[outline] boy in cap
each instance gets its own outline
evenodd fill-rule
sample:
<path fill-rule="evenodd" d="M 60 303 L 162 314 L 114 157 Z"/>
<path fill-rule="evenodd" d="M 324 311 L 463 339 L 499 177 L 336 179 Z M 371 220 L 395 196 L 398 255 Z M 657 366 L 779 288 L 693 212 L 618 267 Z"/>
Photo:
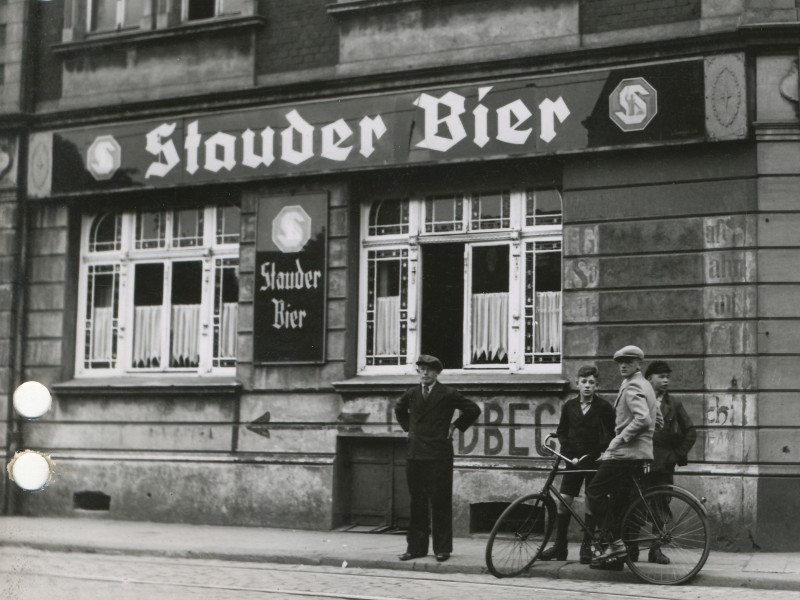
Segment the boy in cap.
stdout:
<path fill-rule="evenodd" d="M 641 472 L 643 463 L 653 459 L 653 435 L 658 417 L 658 409 L 653 388 L 640 372 L 640 365 L 644 357 L 643 350 L 630 344 L 614 353 L 614 361 L 618 363 L 623 380 L 614 405 L 616 418 L 615 423 L 615 435 L 600 457 L 598 470 L 586 492 L 590 509 L 598 523 L 605 526 L 610 541 L 604 552 L 591 560 L 591 568 L 621 570 L 623 566 L 621 559 L 628 552 L 621 538 L 621 518 L 633 486 L 633 477 Z"/>
<path fill-rule="evenodd" d="M 407 551 L 398 558 L 405 561 L 426 556 L 432 529 L 432 546 L 438 562 L 448 561 L 452 550 L 452 490 L 453 456 L 452 436 L 455 428 L 463 432 L 477 419 L 481 411 L 476 403 L 463 397 L 460 393 L 437 381 L 444 366 L 437 357 L 422 354 L 416 362 L 421 384 L 408 389 L 397 402 L 394 410 L 396 418 L 404 431 L 408 432 L 407 480 L 410 497 L 410 521 L 407 536 Z M 452 422 L 455 411 L 460 411 L 460 416 Z"/>
<path fill-rule="evenodd" d="M 607 447 L 614 433 L 615 413 L 612 405 L 595 393 L 599 376 L 598 368 L 589 364 L 580 368 L 577 375 L 576 383 L 579 393 L 565 402 L 562 408 L 559 423 L 556 432 L 560 445 L 561 453 L 568 458 L 580 458 L 588 455 L 588 459 L 575 466 L 567 464 L 567 470 L 579 470 L 596 469 L 596 460 Z M 563 503 L 559 503 L 554 544 L 541 553 L 539 560 L 568 560 L 567 537 L 571 514 Z M 570 473 L 563 474 L 560 491 L 567 503 L 571 505 L 583 485 L 588 488 L 594 476 L 591 472 Z M 592 557 L 591 536 L 585 532 L 579 555 L 581 564 L 589 564 Z M 585 523 L 588 530 L 593 532 L 595 525 L 594 517 L 587 505 L 585 517 Z"/>
<path fill-rule="evenodd" d="M 697 435 L 693 423 L 679 399 L 672 398 L 667 391 L 672 370 L 667 362 L 658 360 L 650 363 L 645 372 L 645 377 L 653 387 L 664 423 L 662 428 L 655 432 L 653 438 L 653 461 L 645 481 L 648 486 L 673 484 L 675 467 L 687 464 L 687 455 L 695 443 Z M 650 548 L 648 559 L 650 563 L 669 564 L 670 560 L 659 548 Z"/>

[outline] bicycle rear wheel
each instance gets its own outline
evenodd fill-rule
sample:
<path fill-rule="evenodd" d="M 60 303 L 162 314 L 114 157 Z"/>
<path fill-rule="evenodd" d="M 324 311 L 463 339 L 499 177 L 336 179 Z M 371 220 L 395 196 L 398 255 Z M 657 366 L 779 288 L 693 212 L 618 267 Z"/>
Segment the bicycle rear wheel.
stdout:
<path fill-rule="evenodd" d="M 678 585 L 690 581 L 704 566 L 710 550 L 710 532 L 704 507 L 689 493 L 677 488 L 661 488 L 649 491 L 631 503 L 623 518 L 621 531 L 623 539 L 630 552 L 627 561 L 629 567 L 639 578 L 648 583 L 667 585 Z M 630 550 L 638 547 L 639 552 L 632 552 L 639 557 L 634 561 Z M 662 556 L 667 558 L 669 563 L 658 562 Z"/>
<path fill-rule="evenodd" d="M 509 505 L 496 522 L 489 537 L 485 553 L 486 563 L 489 570 L 495 577 L 501 578 L 517 576 L 530 567 L 536 560 L 548 541 L 552 531 L 554 503 L 550 497 L 542 494 L 531 494 L 517 499 Z"/>

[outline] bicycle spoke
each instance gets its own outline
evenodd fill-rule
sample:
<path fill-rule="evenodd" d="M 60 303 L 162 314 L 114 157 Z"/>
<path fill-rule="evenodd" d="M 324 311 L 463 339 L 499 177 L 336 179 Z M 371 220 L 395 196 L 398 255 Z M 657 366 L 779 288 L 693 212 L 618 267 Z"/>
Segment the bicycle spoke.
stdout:
<path fill-rule="evenodd" d="M 510 577 L 518 575 L 533 564 L 547 542 L 552 524 L 546 498 L 540 495 L 532 495 L 515 500 L 503 513 L 494 526 L 486 547 L 486 563 L 491 573 L 498 577 Z"/>

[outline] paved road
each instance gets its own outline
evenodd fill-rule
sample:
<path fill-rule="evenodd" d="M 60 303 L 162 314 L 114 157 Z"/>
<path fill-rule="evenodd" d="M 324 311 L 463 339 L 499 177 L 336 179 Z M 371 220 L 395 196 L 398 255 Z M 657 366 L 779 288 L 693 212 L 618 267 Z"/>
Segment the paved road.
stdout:
<path fill-rule="evenodd" d="M 727 600 L 800 598 L 800 592 L 784 592 L 687 586 L 675 588 L 622 583 L 552 580 L 537 578 L 498 580 L 486 575 L 434 574 L 430 573 L 305 566 L 187 559 L 51 552 L 18 548 L 0 548 L 0 598 L 11 600 L 138 600 L 148 598 L 169 598 L 175 600 L 210 598 L 222 600 L 258 598 L 264 600 L 282 599 L 423 600 L 460 600 L 470 598 L 485 600 L 541 599 L 554 600 L 605 600 L 633 598 L 681 600 L 692 599 L 713 600 L 718 598 Z"/>

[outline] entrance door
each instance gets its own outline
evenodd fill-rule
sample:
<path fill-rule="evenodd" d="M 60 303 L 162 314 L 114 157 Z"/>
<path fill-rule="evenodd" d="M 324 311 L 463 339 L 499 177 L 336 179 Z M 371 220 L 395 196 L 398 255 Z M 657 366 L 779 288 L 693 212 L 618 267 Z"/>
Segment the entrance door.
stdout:
<path fill-rule="evenodd" d="M 339 479 L 340 487 L 341 514 L 346 525 L 359 530 L 381 532 L 408 528 L 410 505 L 405 475 L 406 459 L 406 438 L 341 438 L 342 468 Z"/>

